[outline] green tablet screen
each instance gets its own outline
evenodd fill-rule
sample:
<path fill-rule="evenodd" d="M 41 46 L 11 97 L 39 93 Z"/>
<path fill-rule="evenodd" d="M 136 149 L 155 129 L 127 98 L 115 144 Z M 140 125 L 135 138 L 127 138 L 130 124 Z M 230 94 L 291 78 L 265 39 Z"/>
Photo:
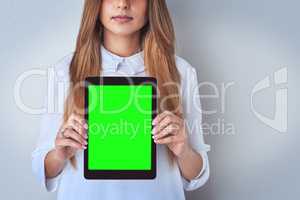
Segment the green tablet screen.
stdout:
<path fill-rule="evenodd" d="M 152 85 L 90 85 L 88 88 L 88 122 L 88 170 L 151 170 L 151 144 L 152 140 L 151 136 L 152 122 Z"/>

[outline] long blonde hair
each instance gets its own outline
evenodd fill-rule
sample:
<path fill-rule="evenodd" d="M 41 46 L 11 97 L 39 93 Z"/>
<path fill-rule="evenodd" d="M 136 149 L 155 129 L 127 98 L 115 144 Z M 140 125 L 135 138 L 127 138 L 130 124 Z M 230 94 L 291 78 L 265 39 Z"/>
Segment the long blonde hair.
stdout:
<path fill-rule="evenodd" d="M 148 0 L 148 21 L 141 31 L 141 46 L 144 51 L 145 72 L 150 76 L 157 78 L 158 94 L 158 113 L 167 110 L 172 111 L 181 118 L 182 116 L 181 99 L 179 95 L 179 86 L 181 82 L 181 78 L 178 70 L 176 66 L 175 55 L 175 35 L 173 25 L 171 19 L 165 0 Z M 67 97 L 64 106 L 64 121 L 67 121 L 70 115 L 74 112 L 84 116 L 84 86 L 81 84 L 87 76 L 99 76 L 102 71 L 101 47 L 103 40 L 103 27 L 100 21 L 99 16 L 102 0 L 85 0 L 82 18 L 79 33 L 77 39 L 76 48 L 69 68 L 70 84 Z M 168 149 L 169 161 L 173 164 L 174 158 L 172 153 Z M 74 155 L 70 160 L 73 167 L 76 167 L 76 161 Z"/>

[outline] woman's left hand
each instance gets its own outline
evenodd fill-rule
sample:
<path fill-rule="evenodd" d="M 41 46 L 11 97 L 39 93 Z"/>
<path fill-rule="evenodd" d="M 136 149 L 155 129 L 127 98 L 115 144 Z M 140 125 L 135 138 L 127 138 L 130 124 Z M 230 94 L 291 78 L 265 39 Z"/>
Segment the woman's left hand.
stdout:
<path fill-rule="evenodd" d="M 157 115 L 153 121 L 154 128 L 152 130 L 153 138 L 155 143 L 160 144 L 166 144 L 171 151 L 173 152 L 175 156 L 180 157 L 189 147 L 187 134 L 184 120 L 176 115 L 169 111 L 165 111 Z"/>

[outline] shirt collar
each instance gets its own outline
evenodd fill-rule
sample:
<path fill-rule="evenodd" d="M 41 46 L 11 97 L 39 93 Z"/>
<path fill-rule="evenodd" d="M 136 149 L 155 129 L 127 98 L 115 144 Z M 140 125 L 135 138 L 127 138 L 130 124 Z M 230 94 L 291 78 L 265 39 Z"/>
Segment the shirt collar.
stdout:
<path fill-rule="evenodd" d="M 142 50 L 139 52 L 127 57 L 123 57 L 115 54 L 106 49 L 103 45 L 101 45 L 102 65 L 103 69 L 106 70 L 112 70 L 116 72 L 120 66 L 120 64 L 127 66 L 129 66 L 128 67 L 130 71 L 129 73 L 132 75 L 139 73 L 144 71 L 144 50 Z"/>

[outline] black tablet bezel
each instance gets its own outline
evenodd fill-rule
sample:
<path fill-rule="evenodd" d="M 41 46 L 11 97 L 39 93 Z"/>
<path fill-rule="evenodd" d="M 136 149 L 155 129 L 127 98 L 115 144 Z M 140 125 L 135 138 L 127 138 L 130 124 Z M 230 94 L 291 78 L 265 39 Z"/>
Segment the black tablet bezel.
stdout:
<path fill-rule="evenodd" d="M 152 77 L 122 76 L 91 76 L 86 78 L 84 83 L 85 87 L 85 97 L 84 110 L 85 120 L 88 121 L 88 86 L 91 85 L 131 85 L 152 84 L 152 121 L 156 117 L 157 113 L 157 82 L 156 78 Z M 84 177 L 87 179 L 154 179 L 156 176 L 156 145 L 152 138 L 152 142 L 151 149 L 152 147 L 151 164 L 151 170 L 88 170 L 88 148 L 89 143 L 84 151 Z"/>

